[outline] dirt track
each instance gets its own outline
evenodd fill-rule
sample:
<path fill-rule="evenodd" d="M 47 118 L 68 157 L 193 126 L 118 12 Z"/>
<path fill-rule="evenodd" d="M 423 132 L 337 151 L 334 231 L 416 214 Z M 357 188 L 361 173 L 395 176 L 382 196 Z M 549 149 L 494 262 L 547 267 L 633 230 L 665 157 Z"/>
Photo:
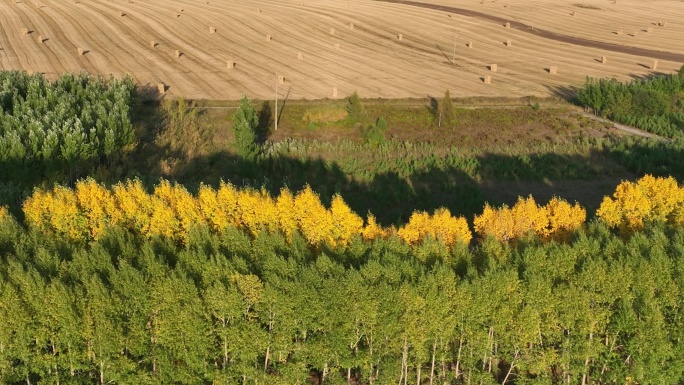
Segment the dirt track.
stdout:
<path fill-rule="evenodd" d="M 525 32 L 539 37 L 573 45 L 599 49 L 636 56 L 641 56 L 684 63 L 684 54 L 675 53 L 628 46 L 593 40 L 572 36 L 565 35 L 546 30 L 533 27 L 520 22 L 467 9 L 435 4 L 417 2 L 400 0 L 376 0 L 381 1 L 431 9 L 458 14 L 464 16 L 471 17 L 488 21 L 503 25 L 508 22 L 511 28 Z"/>
<path fill-rule="evenodd" d="M 626 51 L 636 48 L 684 55 L 684 2 L 665 0 L 620 0 L 617 9 L 581 10 L 562 0 L 509 0 L 510 7 L 493 1 L 480 4 L 478 0 L 430 0 L 425 3 L 464 9 L 490 15 L 488 20 L 447 11 L 369 0 L 208 0 L 133 0 L 0 0 L 0 69 L 19 69 L 43 73 L 51 79 L 66 71 L 121 75 L 128 74 L 155 93 L 159 82 L 167 85 L 166 97 L 182 96 L 197 99 L 237 99 L 243 93 L 252 98 L 274 98 L 277 73 L 285 78 L 278 86 L 280 98 L 309 99 L 342 98 L 356 91 L 363 97 L 398 98 L 440 96 L 448 88 L 453 96 L 511 97 L 555 95 L 582 84 L 586 76 L 598 77 L 613 76 L 623 80 L 656 72 L 671 73 L 683 64 L 678 55 L 668 59 L 648 51 Z M 624 46 L 612 50 L 540 37 L 525 29 L 525 25 L 560 35 Z M 668 20 L 668 28 L 653 26 L 651 33 L 639 33 L 637 37 L 615 36 L 612 31 L 620 24 L 627 30 L 645 28 L 644 17 Z M 654 58 L 660 58 L 657 71 L 648 69 Z M 511 28 L 503 28 L 499 20 L 511 20 Z M 581 0 L 603 6 L 606 0 Z M 558 66 L 558 75 L 549 74 L 550 66 Z M 491 76 L 492 84 L 483 84 L 484 75 Z M 568 9 L 577 9 L 577 16 L 568 17 Z M 607 54 L 609 63 L 603 65 L 599 59 Z M 495 73 L 488 68 L 495 62 L 499 68 Z M 84 48 L 88 53 L 79 56 L 77 48 Z M 235 61 L 235 68 L 227 68 L 227 61 Z M 524 18 L 531 16 L 539 17 L 534 22 Z M 209 33 L 209 26 L 217 27 L 215 33 Z M 33 32 L 22 35 L 22 27 Z"/>

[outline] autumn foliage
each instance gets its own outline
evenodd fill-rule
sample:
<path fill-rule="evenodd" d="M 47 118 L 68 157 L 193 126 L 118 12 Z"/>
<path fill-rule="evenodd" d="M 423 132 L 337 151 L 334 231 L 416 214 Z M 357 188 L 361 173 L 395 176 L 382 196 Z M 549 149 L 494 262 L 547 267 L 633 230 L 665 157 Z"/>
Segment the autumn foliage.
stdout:
<path fill-rule="evenodd" d="M 397 232 L 398 237 L 410 245 L 415 245 L 428 236 L 440 240 L 447 246 L 452 246 L 458 243 L 463 243 L 468 244 L 472 238 L 472 236 L 466 219 L 462 217 L 452 217 L 450 211 L 444 208 L 440 208 L 431 216 L 425 212 L 416 212 L 412 214 L 408 223 Z"/>
<path fill-rule="evenodd" d="M 504 206 L 500 208 L 494 208 L 487 204 L 482 214 L 474 218 L 474 230 L 483 237 L 490 236 L 505 242 L 517 239 L 530 234 L 534 234 L 544 239 L 551 239 L 562 240 L 573 231 L 579 229 L 584 223 L 586 219 L 586 210 L 576 203 L 573 207 L 568 202 L 554 197 L 546 206 L 541 206 L 536 203 L 532 196 L 526 198 L 519 197 L 518 202 L 512 207 Z"/>
<path fill-rule="evenodd" d="M 284 188 L 276 199 L 272 198 L 265 190 L 239 189 L 228 183 L 222 183 L 217 190 L 205 185 L 201 186 L 196 196 L 189 193 L 183 186 L 162 181 L 155 187 L 153 193 L 149 195 L 139 180 L 129 181 L 107 188 L 90 179 L 78 182 L 73 190 L 59 185 L 50 191 L 36 190 L 32 196 L 24 202 L 23 209 L 27 224 L 31 227 L 44 231 L 57 233 L 76 241 L 96 240 L 108 226 L 118 226 L 147 237 L 163 236 L 185 244 L 192 228 L 199 225 L 206 226 L 215 233 L 230 227 L 240 228 L 254 237 L 262 232 L 281 233 L 290 241 L 295 232 L 301 233 L 312 246 L 325 245 L 345 248 L 356 235 L 368 240 L 386 236 L 388 231 L 377 224 L 374 217 L 370 215 L 366 226 L 362 218 L 353 212 L 339 195 L 333 197 L 330 209 L 324 206 L 317 195 L 308 187 L 296 194 Z"/>
<path fill-rule="evenodd" d="M 615 227 L 626 233 L 643 229 L 645 224 L 659 221 L 679 225 L 684 224 L 684 191 L 673 177 L 664 178 L 647 175 L 635 182 L 624 181 L 617 187 L 613 197 L 605 197 L 597 212 L 597 216 L 610 226 Z"/>

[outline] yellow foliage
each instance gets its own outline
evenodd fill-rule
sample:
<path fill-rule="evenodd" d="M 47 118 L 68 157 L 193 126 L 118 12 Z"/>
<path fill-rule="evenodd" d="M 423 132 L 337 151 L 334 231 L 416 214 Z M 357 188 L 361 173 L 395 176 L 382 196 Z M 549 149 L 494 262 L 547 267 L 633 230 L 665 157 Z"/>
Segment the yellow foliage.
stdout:
<path fill-rule="evenodd" d="M 90 231 L 90 235 L 93 239 L 97 239 L 108 225 L 112 225 L 112 215 L 118 211 L 114 200 L 111 191 L 91 179 L 76 182 L 75 193 L 78 204 L 86 218 L 88 222 L 87 226 Z"/>
<path fill-rule="evenodd" d="M 218 203 L 217 210 L 221 213 L 219 214 L 221 219 L 225 218 L 226 223 L 224 228 L 231 226 L 238 227 L 240 224 L 240 220 L 238 212 L 238 193 L 234 186 L 229 183 L 222 182 L 217 192 L 217 199 Z"/>
<path fill-rule="evenodd" d="M 363 219 L 351 210 L 340 195 L 336 194 L 333 198 L 331 203 L 330 214 L 333 226 L 332 227 L 330 245 L 334 247 L 337 246 L 346 247 L 351 239 L 355 236 L 361 234 L 363 227 Z"/>
<path fill-rule="evenodd" d="M 362 229 L 361 234 L 362 238 L 367 241 L 374 240 L 374 239 L 387 237 L 388 231 L 382 228 L 376 221 L 375 217 L 369 212 L 366 226 Z"/>
<path fill-rule="evenodd" d="M 311 245 L 318 246 L 324 243 L 332 247 L 346 247 L 354 236 L 359 236 L 368 239 L 387 236 L 388 231 L 377 224 L 371 214 L 365 228 L 363 219 L 353 212 L 339 195 L 334 196 L 329 210 L 322 204 L 318 196 L 308 187 L 294 195 L 285 187 L 276 199 L 272 198 L 266 190 L 237 189 L 230 184 L 222 183 L 217 191 L 206 185 L 201 185 L 197 196 L 193 196 L 182 186 L 163 180 L 156 186 L 152 194 L 147 193 L 139 179 L 118 184 L 109 189 L 89 179 L 77 183 L 74 190 L 63 187 L 56 187 L 51 191 L 36 190 L 23 206 L 27 224 L 36 229 L 63 234 L 74 240 L 97 239 L 108 226 L 120 226 L 132 232 L 149 237 L 156 236 L 166 237 L 185 244 L 192 226 L 205 225 L 214 232 L 219 232 L 229 227 L 235 227 L 246 230 L 254 237 L 262 232 L 281 233 L 290 241 L 296 231 L 300 231 Z M 452 228 L 457 228 L 447 211 L 445 216 L 436 215 L 436 222 L 444 222 L 443 228 L 430 230 L 435 237 L 441 237 L 450 242 L 459 237 Z"/>
<path fill-rule="evenodd" d="M 544 239 L 562 239 L 573 231 L 581 227 L 586 219 L 586 211 L 576 203 L 573 207 L 565 201 L 554 197 L 546 206 L 539 206 L 531 196 L 526 199 L 520 197 L 515 205 L 511 208 L 505 205 L 499 209 L 492 208 L 489 204 L 486 204 L 482 214 L 475 217 L 474 222 L 475 231 L 482 236 L 490 236 L 505 242 L 523 237 L 528 234 L 532 233 Z"/>
<path fill-rule="evenodd" d="M 566 201 L 553 197 L 546 207 L 549 217 L 549 221 L 548 236 L 549 236 L 557 240 L 563 240 L 572 232 L 582 227 L 586 220 L 586 210 L 577 203 L 573 207 Z"/>
<path fill-rule="evenodd" d="M 309 186 L 306 186 L 304 190 L 300 191 L 296 196 L 294 200 L 295 213 L 298 225 L 301 232 L 311 245 L 318 245 L 323 243 L 332 239 L 332 230 L 333 226 L 332 219 L 330 214 L 320 201 L 318 195 L 313 192 Z"/>
<path fill-rule="evenodd" d="M 295 202 L 294 197 L 288 188 L 283 188 L 275 202 L 277 217 L 277 221 L 279 229 L 285 236 L 288 241 L 292 239 L 294 232 L 298 230 L 298 223 L 295 208 Z"/>
<path fill-rule="evenodd" d="M 150 234 L 150 223 L 152 214 L 153 206 L 152 198 L 145 190 L 139 180 L 130 180 L 125 183 L 120 183 L 114 186 L 112 190 L 115 203 L 119 211 L 112 216 L 112 224 L 119 225 L 131 231 L 143 234 Z"/>
<path fill-rule="evenodd" d="M 153 200 L 154 204 L 154 208 L 151 221 L 151 233 L 164 235 L 171 234 L 173 239 L 187 241 L 187 237 L 191 227 L 204 222 L 202 213 L 199 206 L 198 200 L 193 197 L 183 186 L 177 185 L 172 185 L 167 181 L 163 181 L 155 187 Z M 169 222 L 164 223 L 160 222 L 165 220 Z"/>
<path fill-rule="evenodd" d="M 642 229 L 646 223 L 658 221 L 669 222 L 680 224 L 684 223 L 682 214 L 684 198 L 684 190 L 679 187 L 675 179 L 671 177 L 665 178 L 647 175 L 635 182 L 623 181 L 616 189 L 613 198 L 605 197 L 597 212 L 597 216 L 610 226 L 619 228 L 623 233 Z"/>
<path fill-rule="evenodd" d="M 5 206 L 0 206 L 0 221 L 10 217 L 10 215 L 7 207 Z"/>
<path fill-rule="evenodd" d="M 37 190 L 31 197 L 24 202 L 23 208 L 28 226 L 41 230 L 54 232 L 64 236 L 75 241 L 82 241 L 89 238 L 90 232 L 88 226 L 88 221 L 86 217 L 79 207 L 77 197 L 72 190 L 61 186 L 57 186 L 51 191 L 41 191 Z"/>
<path fill-rule="evenodd" d="M 431 216 L 425 212 L 414 212 L 405 226 L 398 230 L 397 235 L 405 242 L 410 245 L 417 244 L 426 237 L 429 236 L 442 241 L 446 246 L 452 246 L 458 243 L 468 244 L 472 237 L 467 221 L 462 217 L 452 217 L 448 209 L 444 208 L 440 208 Z"/>

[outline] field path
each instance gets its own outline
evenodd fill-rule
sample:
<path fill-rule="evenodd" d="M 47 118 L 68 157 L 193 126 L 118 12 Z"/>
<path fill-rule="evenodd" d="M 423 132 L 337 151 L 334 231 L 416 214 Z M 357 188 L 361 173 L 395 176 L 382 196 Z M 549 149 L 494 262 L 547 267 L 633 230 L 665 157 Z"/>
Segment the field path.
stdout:
<path fill-rule="evenodd" d="M 375 0 L 377 1 L 394 3 L 448 12 L 492 22 L 502 25 L 508 22 L 511 28 L 525 32 L 539 37 L 573 45 L 587 47 L 636 56 L 650 57 L 656 59 L 680 62 L 684 62 L 684 54 L 654 50 L 637 47 L 627 46 L 587 39 L 579 37 L 560 34 L 550 31 L 533 27 L 524 23 L 472 10 L 443 5 L 401 0 Z"/>

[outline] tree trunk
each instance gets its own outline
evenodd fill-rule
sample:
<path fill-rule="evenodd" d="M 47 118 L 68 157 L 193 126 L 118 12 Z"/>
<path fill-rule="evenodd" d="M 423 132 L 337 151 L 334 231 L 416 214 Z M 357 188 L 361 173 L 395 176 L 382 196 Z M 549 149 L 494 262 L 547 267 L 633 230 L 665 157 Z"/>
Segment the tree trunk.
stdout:
<path fill-rule="evenodd" d="M 348 368 L 347 371 L 347 384 L 350 384 L 351 382 L 351 368 Z"/>
<path fill-rule="evenodd" d="M 585 360 L 584 367 L 584 372 L 582 378 L 582 385 L 586 385 L 587 384 L 588 376 L 588 369 L 590 361 L 590 355 L 588 354 Z M 591 348 L 591 343 L 593 339 L 593 332 L 590 332 L 589 337 L 589 345 Z"/>
<path fill-rule="evenodd" d="M 421 379 L 421 364 L 419 364 L 417 365 L 416 376 L 416 385 L 420 385 Z"/>
<path fill-rule="evenodd" d="M 104 364 L 102 360 L 100 362 L 100 376 L 99 374 L 100 381 L 100 385 L 103 385 L 104 383 L 104 371 L 103 366 Z"/>
<path fill-rule="evenodd" d="M 264 373 L 266 373 L 267 372 L 268 364 L 270 353 L 270 344 L 267 348 L 265 356 L 264 365 Z"/>
<path fill-rule="evenodd" d="M 435 339 L 435 341 L 433 345 L 432 357 L 431 364 L 430 377 L 429 384 L 432 385 L 433 385 L 434 377 L 435 360 L 437 343 L 437 339 Z"/>
<path fill-rule="evenodd" d="M 455 370 L 456 378 L 457 380 L 460 376 L 460 361 L 462 352 L 463 342 L 463 337 L 461 337 L 461 338 L 459 341 L 459 347 L 457 355 L 456 366 Z"/>
<path fill-rule="evenodd" d="M 502 385 L 505 385 L 514 367 L 515 361 L 518 356 L 519 352 L 519 349 L 516 349 L 513 359 L 510 364 L 509 369 L 502 383 Z"/>

